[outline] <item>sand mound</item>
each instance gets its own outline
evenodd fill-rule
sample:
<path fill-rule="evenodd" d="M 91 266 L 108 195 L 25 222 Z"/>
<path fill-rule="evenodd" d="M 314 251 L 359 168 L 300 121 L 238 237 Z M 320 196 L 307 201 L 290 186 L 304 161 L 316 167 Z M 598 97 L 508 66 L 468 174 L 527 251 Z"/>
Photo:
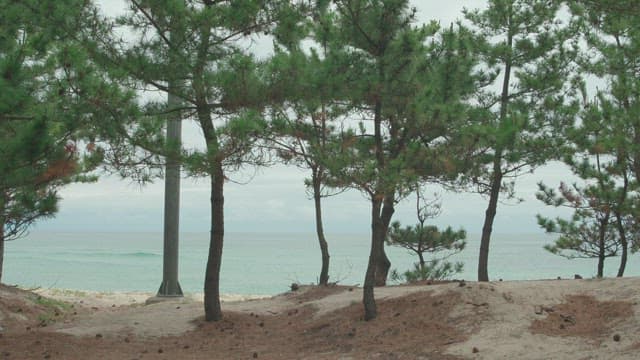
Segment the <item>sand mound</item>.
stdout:
<path fill-rule="evenodd" d="M 270 298 L 223 303 L 225 317 L 221 322 L 207 323 L 203 321 L 201 300 L 197 296 L 147 305 L 139 299 L 118 304 L 112 300 L 97 303 L 95 294 L 87 294 L 84 300 L 75 299 L 71 312 L 58 315 L 45 327 L 37 327 L 37 317 L 51 309 L 38 303 L 38 295 L 13 288 L 0 287 L 0 323 L 4 328 L 0 341 L 0 355 L 10 359 L 61 358 L 139 359 L 144 358 L 241 359 L 525 359 L 573 358 L 580 359 L 636 359 L 640 344 L 635 337 L 640 331 L 638 315 L 640 299 L 640 277 L 625 279 L 499 282 L 493 283 L 453 283 L 413 286 L 396 286 L 376 289 L 379 317 L 370 323 L 362 320 L 361 289 L 343 286 L 323 287 L 307 287 Z M 19 303 L 24 314 L 31 314 L 24 319 L 15 316 Z M 35 321 L 36 326 L 26 330 L 28 321 Z M 11 316 L 20 320 L 6 321 Z"/>
<path fill-rule="evenodd" d="M 63 321 L 73 314 L 74 310 L 74 306 L 65 302 L 42 296 L 33 292 L 27 291 L 14 287 L 0 284 L 0 334 L 17 333 L 23 333 L 31 330 L 37 327 L 45 327 L 53 323 Z"/>

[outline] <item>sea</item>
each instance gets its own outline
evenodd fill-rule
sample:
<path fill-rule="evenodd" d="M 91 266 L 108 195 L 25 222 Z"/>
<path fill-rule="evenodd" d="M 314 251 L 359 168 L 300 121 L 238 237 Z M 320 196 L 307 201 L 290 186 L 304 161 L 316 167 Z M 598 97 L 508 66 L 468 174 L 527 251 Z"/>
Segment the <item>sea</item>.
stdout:
<path fill-rule="evenodd" d="M 133 233 L 33 232 L 23 238 L 6 243 L 3 283 L 28 288 L 51 288 L 114 292 L 156 292 L 162 280 L 163 242 L 161 233 Z M 314 233 L 226 233 L 220 285 L 222 294 L 237 295 L 273 295 L 287 291 L 292 283 L 309 284 L 317 282 L 321 263 L 319 247 Z M 571 278 L 578 274 L 585 278 L 594 277 L 596 272 L 596 259 L 566 259 L 543 250 L 544 245 L 552 242 L 553 237 L 545 234 L 494 234 L 491 243 L 489 263 L 490 280 L 525 280 Z M 345 285 L 362 285 L 369 253 L 369 234 L 327 234 L 331 256 L 330 281 Z M 185 293 L 202 293 L 208 249 L 209 233 L 182 233 L 179 242 L 179 283 Z M 476 280 L 477 261 L 480 235 L 469 234 L 467 248 L 447 260 L 464 262 L 464 272 L 454 275 L 455 279 Z M 393 268 L 401 272 L 412 267 L 418 258 L 404 249 L 386 246 L 387 253 Z M 631 255 L 625 276 L 640 276 L 640 255 Z M 607 258 L 605 265 L 606 276 L 615 276 L 620 258 Z"/>

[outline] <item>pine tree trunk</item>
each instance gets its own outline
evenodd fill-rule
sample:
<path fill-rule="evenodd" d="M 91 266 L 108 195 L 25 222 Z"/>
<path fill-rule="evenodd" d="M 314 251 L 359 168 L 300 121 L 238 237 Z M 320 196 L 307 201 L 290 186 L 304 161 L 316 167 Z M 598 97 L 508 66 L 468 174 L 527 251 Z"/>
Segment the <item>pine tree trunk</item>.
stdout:
<path fill-rule="evenodd" d="M 319 280 L 319 285 L 328 285 L 330 257 L 327 242 L 324 233 L 322 217 L 321 196 L 321 183 L 316 171 L 314 169 L 313 174 L 313 185 L 314 197 L 315 211 L 316 231 L 321 253 L 322 265 Z"/>
<path fill-rule="evenodd" d="M 384 247 L 384 236 L 381 236 L 382 240 L 380 245 L 378 247 L 378 251 L 379 251 L 375 274 L 375 286 L 380 287 L 386 286 L 386 282 L 391 265 L 390 261 L 387 256 Z"/>
<path fill-rule="evenodd" d="M 619 268 L 618 267 L 617 277 L 623 277 L 626 267 L 628 255 L 628 245 L 626 239 L 622 241 L 621 247 L 622 245 L 622 251 Z"/>
<path fill-rule="evenodd" d="M 488 261 L 491 235 L 492 233 L 492 228 L 496 214 L 502 180 L 502 174 L 500 170 L 500 158 L 498 155 L 494 165 L 494 171 L 491 186 L 489 203 L 485 213 L 484 225 L 482 231 L 479 256 L 478 271 L 478 281 L 489 281 L 488 268 Z"/>
<path fill-rule="evenodd" d="M 377 315 L 377 309 L 374 295 L 375 275 L 378 261 L 378 257 L 381 253 L 379 247 L 383 244 L 380 240 L 380 234 L 382 230 L 382 224 L 380 211 L 382 205 L 382 201 L 374 197 L 372 200 L 372 219 L 371 246 L 368 264 L 365 276 L 363 291 L 363 301 L 365 313 L 364 318 L 367 321 L 375 319 Z"/>
<path fill-rule="evenodd" d="M 616 219 L 616 224 L 621 243 L 622 251 L 619 268 L 618 269 L 617 277 L 623 277 L 625 270 L 627 262 L 628 254 L 628 242 L 623 222 L 623 216 L 621 208 L 627 200 L 628 194 L 629 179 L 628 179 L 627 171 L 623 172 L 624 176 L 623 186 L 620 195 L 615 213 Z M 624 155 L 623 158 L 627 158 Z"/>
<path fill-rule="evenodd" d="M 602 278 L 604 273 L 604 264 L 606 252 L 605 251 L 605 240 L 607 228 L 609 221 L 609 214 L 607 214 L 604 219 L 600 223 L 600 230 L 598 242 L 599 248 L 598 254 L 597 275 L 598 278 Z"/>
<path fill-rule="evenodd" d="M 491 183 L 489 204 L 485 212 L 485 217 L 482 231 L 480 248 L 479 252 L 478 275 L 478 281 L 489 281 L 488 268 L 488 262 L 490 243 L 492 228 L 496 214 L 499 197 L 502 186 L 503 175 L 502 168 L 503 144 L 496 144 L 496 148 L 494 156 L 492 180 Z M 510 82 L 512 67 L 512 60 L 510 56 L 505 60 L 504 76 L 502 85 L 500 109 L 500 114 L 499 119 L 501 124 L 507 121 L 509 102 Z M 511 31 L 508 31 L 506 45 L 510 50 L 513 46 L 513 35 Z M 511 13 L 509 13 L 507 22 L 511 22 Z"/>
<path fill-rule="evenodd" d="M 212 165 L 211 184 L 211 227 L 209 251 L 206 268 L 204 290 L 204 297 L 205 317 L 206 321 L 217 321 L 222 319 L 222 313 L 220 301 L 220 293 L 219 289 L 224 235 L 224 197 L 223 193 L 224 181 L 224 172 L 221 164 L 219 162 Z"/>
<path fill-rule="evenodd" d="M 394 207 L 393 197 L 389 196 L 386 196 L 382 205 L 381 220 L 381 228 L 379 231 L 379 239 L 380 243 L 378 248 L 379 252 L 375 275 L 375 286 L 386 286 L 386 283 L 391 266 L 391 263 L 386 254 L 385 247 L 385 241 L 393 214 L 395 210 Z"/>
<path fill-rule="evenodd" d="M 597 268 L 597 278 L 601 278 L 603 277 L 604 263 L 605 258 L 604 253 L 604 248 L 605 247 L 601 246 L 599 252 Z"/>
<path fill-rule="evenodd" d="M 628 240 L 627 240 L 623 222 L 622 221 L 622 215 L 620 212 L 616 212 L 616 224 L 618 232 L 620 238 L 620 242 L 622 249 L 622 251 L 619 268 L 618 267 L 617 277 L 623 277 L 624 275 L 628 257 Z"/>

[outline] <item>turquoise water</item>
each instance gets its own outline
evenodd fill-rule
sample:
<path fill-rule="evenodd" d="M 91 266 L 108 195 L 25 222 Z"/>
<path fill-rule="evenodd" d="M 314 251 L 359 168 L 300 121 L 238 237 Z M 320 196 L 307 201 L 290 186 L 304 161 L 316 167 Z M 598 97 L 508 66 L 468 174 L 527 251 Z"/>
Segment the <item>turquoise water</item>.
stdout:
<path fill-rule="evenodd" d="M 28 287 L 61 288 L 103 291 L 133 291 L 156 292 L 162 278 L 162 233 L 45 233 L 39 232 L 6 244 L 3 282 Z M 221 277 L 221 291 L 226 294 L 271 295 L 286 291 L 292 282 L 311 283 L 316 281 L 320 267 L 320 254 L 314 234 L 273 234 L 230 233 L 226 234 Z M 589 278 L 595 274 L 596 261 L 592 259 L 568 260 L 548 253 L 541 247 L 552 239 L 544 234 L 498 234 L 492 239 L 489 273 L 492 280 L 526 280 L 562 277 L 571 278 L 577 273 Z M 331 257 L 330 280 L 351 285 L 362 284 L 367 263 L 369 244 L 369 235 L 328 234 Z M 208 233 L 183 233 L 180 240 L 179 280 L 184 292 L 202 292 L 208 245 Z M 456 278 L 475 280 L 479 235 L 469 235 L 467 250 L 451 259 L 465 262 L 465 271 Z M 417 259 L 402 249 L 386 247 L 393 268 L 401 270 L 409 268 Z M 640 276 L 640 256 L 630 256 L 626 276 Z M 619 258 L 608 258 L 604 265 L 608 277 L 616 274 Z"/>

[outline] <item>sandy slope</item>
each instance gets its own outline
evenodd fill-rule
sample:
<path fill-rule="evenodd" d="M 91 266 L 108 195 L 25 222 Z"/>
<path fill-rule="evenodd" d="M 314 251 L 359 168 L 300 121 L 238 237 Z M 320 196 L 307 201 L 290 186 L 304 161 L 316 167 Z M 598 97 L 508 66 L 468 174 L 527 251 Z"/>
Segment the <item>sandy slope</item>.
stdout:
<path fill-rule="evenodd" d="M 6 335 L 0 338 L 0 360 L 4 346 L 14 350 L 8 358 L 30 357 L 36 350 L 27 344 L 36 331 L 39 339 L 51 338 L 45 351 L 52 359 L 57 355 L 68 358 L 85 354 L 75 347 L 69 349 L 58 344 L 58 336 L 73 335 L 64 342 L 77 342 L 92 349 L 97 358 L 117 358 L 121 356 L 172 358 L 254 358 L 294 358 L 353 359 L 366 358 L 399 359 L 636 359 L 640 344 L 640 278 L 623 279 L 523 281 L 386 287 L 376 289 L 381 316 L 373 322 L 361 321 L 361 289 L 349 287 L 309 288 L 264 299 L 224 302 L 225 320 L 214 325 L 201 322 L 203 307 L 199 296 L 145 305 L 146 294 L 102 294 L 46 290 L 38 293 L 74 303 L 75 314 L 48 326 L 20 333 L 4 330 Z M 109 352 L 101 353 L 101 347 L 108 343 Z M 0 324 L 9 316 L 0 312 Z M 4 296 L 0 290 L 0 306 Z M 12 310 L 5 305 L 4 313 Z"/>

